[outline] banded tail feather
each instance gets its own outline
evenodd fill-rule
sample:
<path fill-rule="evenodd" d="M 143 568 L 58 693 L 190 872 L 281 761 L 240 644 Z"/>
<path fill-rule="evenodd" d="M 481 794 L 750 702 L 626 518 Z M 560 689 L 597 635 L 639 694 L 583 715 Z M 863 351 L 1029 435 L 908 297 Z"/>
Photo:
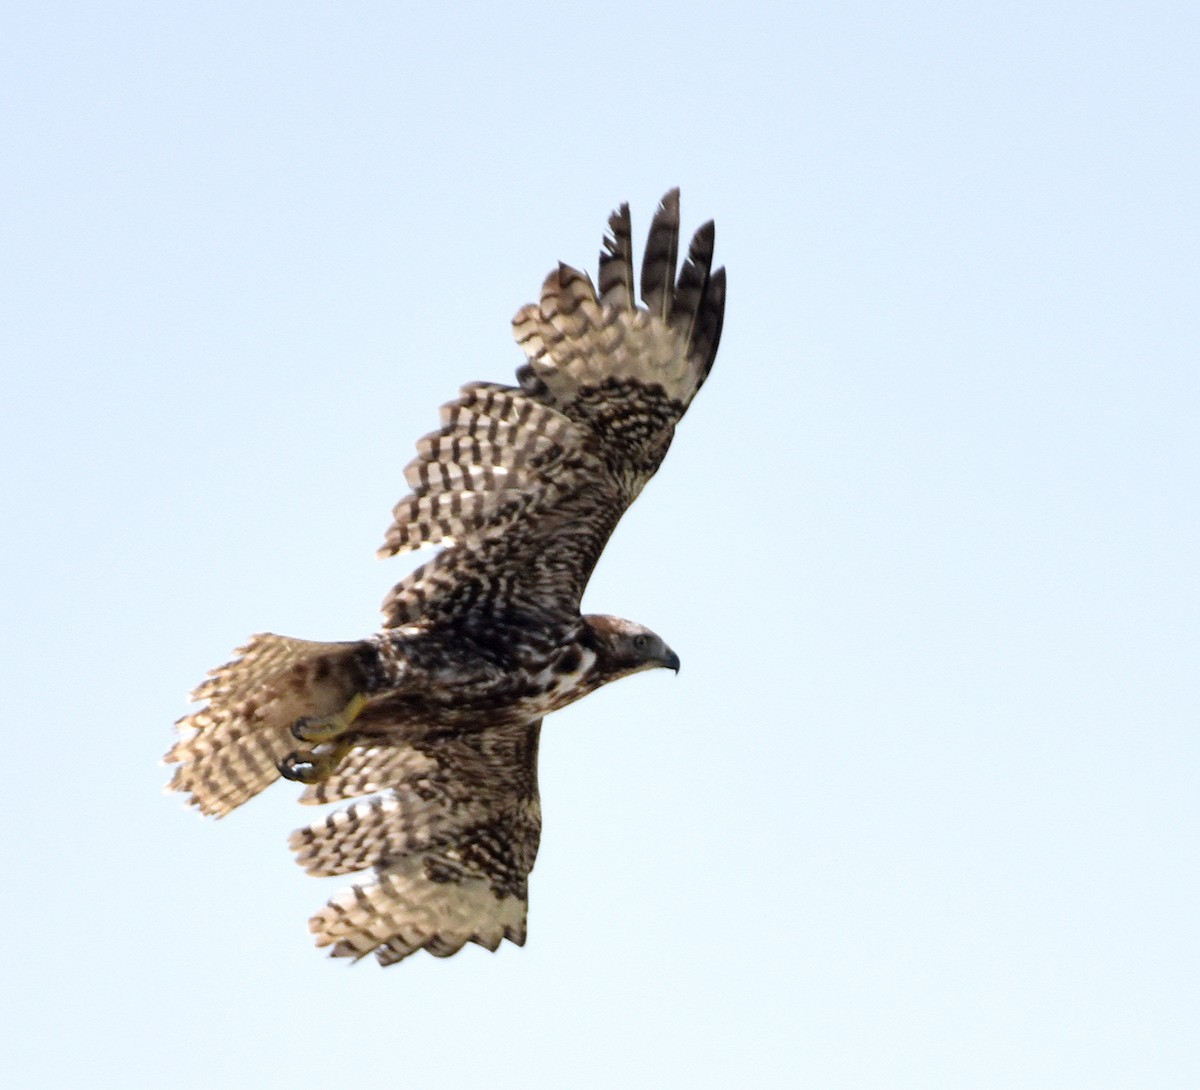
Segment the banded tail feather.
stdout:
<path fill-rule="evenodd" d="M 249 800 L 280 778 L 278 762 L 298 746 L 290 728 L 299 717 L 333 714 L 362 686 L 365 645 L 361 642 L 322 643 L 269 634 L 258 634 L 236 652 L 239 657 L 216 669 L 191 695 L 192 701 L 208 701 L 204 707 L 180 719 L 175 726 L 181 736 L 163 760 L 178 765 L 168 788 L 186 793 L 188 802 L 207 814 L 222 816 Z"/>

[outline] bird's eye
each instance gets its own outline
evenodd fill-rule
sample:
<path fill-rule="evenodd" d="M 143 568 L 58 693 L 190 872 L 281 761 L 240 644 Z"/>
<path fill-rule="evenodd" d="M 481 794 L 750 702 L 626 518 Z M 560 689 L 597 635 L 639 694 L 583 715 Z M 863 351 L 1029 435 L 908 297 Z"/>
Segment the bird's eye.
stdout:
<path fill-rule="evenodd" d="M 633 639 L 633 645 L 636 650 L 643 651 L 647 648 L 649 641 L 647 636 L 643 634 L 638 634 Z"/>

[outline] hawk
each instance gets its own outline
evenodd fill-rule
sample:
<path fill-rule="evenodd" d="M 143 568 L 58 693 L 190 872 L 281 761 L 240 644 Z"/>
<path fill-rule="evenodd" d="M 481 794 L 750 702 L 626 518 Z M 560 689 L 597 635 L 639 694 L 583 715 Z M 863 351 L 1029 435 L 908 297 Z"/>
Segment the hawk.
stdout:
<path fill-rule="evenodd" d="M 598 286 L 585 274 L 560 263 L 543 284 L 540 302 L 522 307 L 513 320 L 514 334 L 528 361 L 517 370 L 517 386 L 472 382 L 441 410 L 442 427 L 421 440 L 404 476 L 413 491 L 397 505 L 380 556 L 437 544 L 442 550 L 396 585 L 384 601 L 382 630 L 358 642 L 314 642 L 272 634 L 255 635 L 192 693 L 204 706 L 176 723 L 180 736 L 165 760 L 178 765 L 169 786 L 207 815 L 224 816 L 282 777 L 305 784 L 302 803 L 361 799 L 294 833 L 289 844 L 310 875 L 372 874 L 334 897 L 309 922 L 317 944 L 336 956 L 396 963 L 419 949 L 447 957 L 471 941 L 494 951 L 505 937 L 520 946 L 526 937 L 527 888 L 541 829 L 536 768 L 542 718 L 610 682 L 650 668 L 679 669 L 679 659 L 658 635 L 628 619 L 579 613 L 583 590 L 615 525 L 663 461 L 677 423 L 711 370 L 721 333 L 725 298 L 724 269 L 711 270 L 715 228 L 710 220 L 695 233 L 678 274 L 679 191 L 662 199 L 650 226 L 636 302 L 629 205 L 612 214 L 600 257 Z"/>

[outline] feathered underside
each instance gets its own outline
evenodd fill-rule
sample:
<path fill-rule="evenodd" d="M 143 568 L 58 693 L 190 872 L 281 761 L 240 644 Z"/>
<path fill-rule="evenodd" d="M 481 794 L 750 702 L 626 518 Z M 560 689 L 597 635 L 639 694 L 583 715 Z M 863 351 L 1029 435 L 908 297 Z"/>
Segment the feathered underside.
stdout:
<path fill-rule="evenodd" d="M 540 302 L 523 307 L 513 319 L 514 334 L 529 360 L 518 372 L 519 386 L 477 383 L 463 387 L 459 399 L 442 408 L 442 429 L 425 437 L 405 473 L 413 492 L 397 505 L 381 556 L 439 543 L 448 548 L 395 587 L 383 605 L 386 626 L 452 617 L 467 611 L 519 611 L 550 616 L 576 616 L 585 585 L 616 523 L 660 465 L 678 422 L 710 371 L 720 339 L 725 301 L 725 270 L 711 270 L 715 228 L 710 221 L 697 231 L 676 279 L 680 194 L 674 189 L 664 197 L 651 224 L 641 275 L 642 307 L 635 304 L 630 214 L 626 204 L 611 216 L 600 260 L 599 291 L 587 275 L 561 263 L 545 280 Z"/>
<path fill-rule="evenodd" d="M 421 948 L 445 957 L 471 941 L 494 950 L 503 939 L 524 943 L 528 878 L 541 836 L 536 767 L 541 720 L 529 722 L 458 732 L 428 732 L 412 741 L 367 742 L 352 750 L 329 778 L 304 790 L 303 803 L 323 804 L 375 794 L 294 833 L 290 841 L 299 862 L 310 874 L 326 876 L 373 870 L 372 879 L 339 892 L 309 923 L 319 946 L 330 946 L 333 956 L 358 958 L 372 952 L 386 966 Z M 206 814 L 223 817 L 279 778 L 278 762 L 299 745 L 291 729 L 303 716 L 335 714 L 358 692 L 368 688 L 380 662 L 375 642 L 324 644 L 261 633 L 240 649 L 241 657 L 214 671 L 192 696 L 208 704 L 179 722 L 180 739 L 165 758 L 178 766 L 170 785 Z M 422 688 L 430 688 L 429 674 L 423 674 Z"/>
<path fill-rule="evenodd" d="M 636 302 L 629 209 L 624 205 L 609 219 L 596 288 L 586 275 L 562 264 L 545 281 L 539 303 L 521 308 L 512 325 L 528 360 L 517 372 L 517 386 L 473 383 L 442 410 L 442 429 L 422 439 L 405 475 L 413 492 L 397 505 L 382 554 L 441 544 L 444 550 L 395 587 L 384 604 L 384 632 L 357 643 L 317 643 L 269 634 L 256 636 L 192 694 L 206 705 L 178 722 L 180 738 L 166 758 L 179 766 L 170 785 L 206 814 L 223 816 L 274 782 L 302 740 L 335 739 L 311 730 L 356 710 L 323 781 L 306 789 L 302 802 L 327 803 L 366 797 L 292 834 L 297 860 L 315 876 L 371 872 L 371 878 L 335 896 L 310 922 L 318 944 L 339 956 L 395 962 L 422 948 L 444 957 L 472 941 L 494 950 L 503 939 L 524 943 L 528 884 L 541 832 L 535 763 L 542 715 L 629 669 L 679 663 L 664 645 L 639 661 L 609 654 L 631 622 L 579 617 L 580 597 L 613 527 L 661 463 L 678 422 L 710 371 L 720 338 L 725 296 L 724 269 L 711 270 L 714 225 L 699 228 L 676 278 L 679 219 L 678 190 L 665 196 L 651 223 Z M 587 673 L 607 654 L 610 674 Z"/>

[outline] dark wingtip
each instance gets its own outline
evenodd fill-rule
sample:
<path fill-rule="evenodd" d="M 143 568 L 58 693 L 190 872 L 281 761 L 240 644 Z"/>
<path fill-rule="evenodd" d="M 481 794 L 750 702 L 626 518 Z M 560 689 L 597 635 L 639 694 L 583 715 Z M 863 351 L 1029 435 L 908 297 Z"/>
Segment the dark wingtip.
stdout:
<path fill-rule="evenodd" d="M 634 278 L 630 212 L 628 203 L 622 203 L 608 220 L 609 232 L 604 238 L 599 261 L 599 291 L 602 301 L 619 309 L 635 310 Z"/>
<path fill-rule="evenodd" d="M 718 350 L 722 332 L 726 297 L 726 276 L 724 266 L 712 271 L 705 288 L 698 309 L 696 320 L 692 333 L 692 353 L 703 361 L 698 374 L 697 389 L 702 385 L 710 372 Z"/>
<path fill-rule="evenodd" d="M 678 239 L 680 216 L 680 191 L 678 187 L 668 191 L 661 200 L 652 221 L 643 258 L 641 276 L 641 291 L 642 299 L 649 311 L 665 320 L 669 318 L 673 301 L 675 273 L 678 253 Z"/>
<path fill-rule="evenodd" d="M 711 267 L 715 243 L 715 223 L 710 219 L 694 233 L 675 287 L 670 316 L 670 324 L 681 332 L 688 343 L 690 356 L 703 356 L 703 352 L 697 353 L 693 344 L 693 335 L 696 329 L 699 313 L 704 304 L 711 273 Z"/>

